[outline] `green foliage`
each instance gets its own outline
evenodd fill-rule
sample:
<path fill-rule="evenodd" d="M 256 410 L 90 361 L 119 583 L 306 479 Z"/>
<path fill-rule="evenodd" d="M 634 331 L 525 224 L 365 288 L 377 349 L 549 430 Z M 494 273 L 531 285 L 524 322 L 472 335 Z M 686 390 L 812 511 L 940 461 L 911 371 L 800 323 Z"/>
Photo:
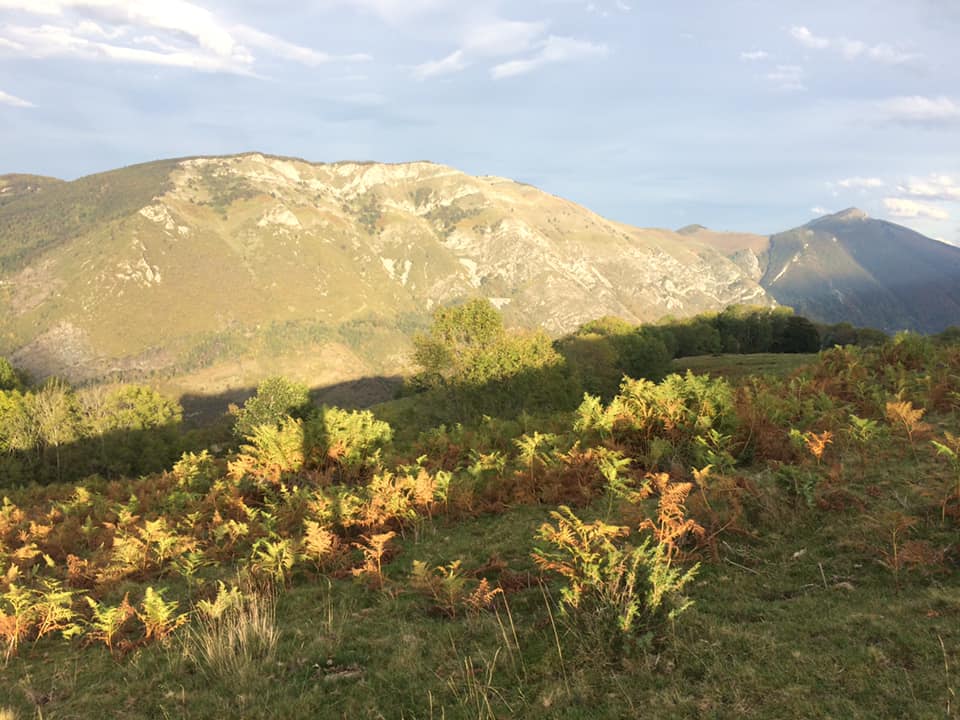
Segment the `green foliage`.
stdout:
<path fill-rule="evenodd" d="M 774 349 L 780 352 L 789 353 L 806 353 L 817 352 L 820 348 L 820 335 L 815 325 L 806 318 L 799 316 L 790 316 L 787 320 L 781 337 L 774 344 Z"/>
<path fill-rule="evenodd" d="M 140 608 L 136 614 L 145 627 L 145 640 L 163 640 L 179 627 L 186 623 L 189 617 L 187 613 L 177 614 L 179 603 L 173 600 L 169 601 L 164 600 L 162 590 L 158 591 L 151 586 L 147 586 Z"/>
<path fill-rule="evenodd" d="M 414 337 L 414 360 L 421 370 L 413 381 L 417 387 L 447 392 L 451 413 L 461 418 L 488 414 L 505 415 L 542 408 L 554 408 L 568 404 L 579 394 L 564 365 L 563 359 L 543 332 L 506 331 L 499 313 L 487 299 L 476 299 L 459 306 L 437 309 L 430 331 Z"/>
<path fill-rule="evenodd" d="M 21 381 L 18 374 L 10 362 L 5 357 L 0 357 L 0 391 L 9 391 L 21 389 Z"/>
<path fill-rule="evenodd" d="M 43 482 L 73 480 L 97 473 L 114 477 L 156 471 L 168 465 L 182 450 L 183 439 L 179 431 L 182 413 L 180 406 L 151 389 L 139 386 L 96 387 L 75 391 L 60 380 L 51 380 L 39 389 L 22 393 L 18 391 L 0 392 L 0 466 L 5 465 L 7 469 L 5 480 L 10 484 L 31 480 Z"/>
<path fill-rule="evenodd" d="M 112 654 L 116 651 L 118 642 L 128 622 L 135 614 L 134 608 L 130 605 L 128 596 L 126 594 L 120 603 L 116 606 L 98 602 L 89 596 L 84 596 L 93 616 L 89 622 L 88 635 L 91 639 L 103 642 Z"/>
<path fill-rule="evenodd" d="M 576 411 L 573 430 L 582 436 L 592 433 L 596 433 L 600 439 L 607 439 L 612 433 L 617 418 L 611 413 L 607 412 L 603 403 L 599 397 L 585 394 L 583 401 Z"/>
<path fill-rule="evenodd" d="M 218 470 L 215 460 L 208 450 L 204 449 L 200 453 L 186 452 L 181 457 L 174 465 L 171 472 L 180 486 L 194 492 L 204 492 L 210 488 L 217 476 Z"/>
<path fill-rule="evenodd" d="M 808 466 L 784 465 L 776 470 L 775 477 L 783 488 L 787 490 L 794 499 L 802 501 L 808 508 L 814 508 L 817 490 L 823 479 L 816 467 Z"/>
<path fill-rule="evenodd" d="M 284 585 L 297 559 L 297 551 L 296 544 L 291 538 L 279 538 L 271 539 L 263 538 L 254 543 L 250 567 L 254 572 L 262 575 L 280 585 Z"/>
<path fill-rule="evenodd" d="M 462 610 L 475 611 L 491 608 L 495 598 L 503 592 L 501 588 L 492 588 L 486 578 L 476 581 L 469 578 L 462 568 L 462 561 L 458 560 L 431 568 L 424 561 L 414 560 L 410 581 L 413 588 L 433 600 L 435 609 L 452 618 L 457 616 Z"/>
<path fill-rule="evenodd" d="M 304 422 L 284 415 L 276 424 L 256 424 L 246 437 L 247 443 L 242 445 L 236 460 L 230 463 L 230 474 L 238 480 L 249 476 L 264 482 L 276 484 L 286 477 L 300 472 L 304 468 L 305 452 Z"/>
<path fill-rule="evenodd" d="M 234 432 L 239 436 L 249 436 L 258 426 L 267 425 L 276 426 L 286 417 L 304 417 L 310 404 L 308 387 L 279 376 L 275 376 L 262 381 L 258 386 L 256 394 L 245 402 L 242 408 L 237 411 Z"/>
<path fill-rule="evenodd" d="M 595 393 L 608 397 L 614 394 L 623 376 L 660 380 L 669 372 L 673 354 L 660 334 L 654 329 L 633 326 L 618 318 L 606 317 L 585 324 L 573 335 L 566 337 L 558 343 L 558 350 L 564 356 L 574 375 L 588 393 Z"/>
<path fill-rule="evenodd" d="M 636 489 L 633 479 L 623 474 L 632 463 L 632 459 L 624 456 L 621 452 L 600 446 L 597 450 L 597 467 L 605 481 L 605 489 L 608 499 L 607 517 L 612 516 L 614 501 L 628 501 L 635 499 Z"/>
<path fill-rule="evenodd" d="M 695 575 L 696 567 L 684 571 L 672 566 L 667 548 L 646 538 L 637 546 L 625 545 L 623 540 L 629 533 L 628 529 L 597 521 L 585 523 L 568 508 L 563 506 L 551 513 L 554 523 L 544 523 L 538 531 L 538 538 L 544 545 L 534 550 L 534 559 L 542 569 L 557 573 L 565 578 L 566 584 L 561 591 L 561 606 L 566 616 L 572 620 L 584 645 L 596 644 L 618 653 L 623 651 L 628 638 L 642 647 L 663 634 L 667 623 L 688 608 L 691 603 L 679 594 Z"/>
<path fill-rule="evenodd" d="M 578 411 L 574 427 L 578 433 L 595 433 L 602 437 L 610 435 L 630 443 L 655 466 L 676 456 L 688 465 L 702 461 L 705 457 L 704 448 L 713 453 L 712 458 L 720 464 L 732 464 L 732 458 L 724 458 L 730 434 L 735 426 L 733 394 L 730 385 L 722 378 L 714 379 L 689 372 L 684 376 L 673 374 L 659 383 L 625 378 L 618 395 L 604 408 L 588 396 Z"/>
<path fill-rule="evenodd" d="M 315 460 L 321 464 L 328 460 L 336 463 L 341 471 L 347 470 L 355 473 L 364 467 L 376 465 L 382 451 L 389 446 L 393 435 L 392 429 L 388 423 L 377 419 L 371 411 L 349 411 L 325 406 L 306 423 L 306 441 Z"/>

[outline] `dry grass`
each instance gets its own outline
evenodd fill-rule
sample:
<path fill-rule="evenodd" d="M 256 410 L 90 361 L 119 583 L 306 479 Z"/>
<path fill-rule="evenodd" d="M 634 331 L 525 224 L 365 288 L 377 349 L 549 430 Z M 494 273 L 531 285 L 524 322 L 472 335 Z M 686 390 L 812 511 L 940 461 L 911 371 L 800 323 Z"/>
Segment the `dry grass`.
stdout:
<path fill-rule="evenodd" d="M 222 681 L 231 680 L 241 681 L 252 678 L 263 668 L 274 663 L 280 633 L 276 620 L 276 601 L 273 593 L 253 591 L 243 595 L 240 601 L 225 608 L 221 612 L 201 614 L 188 630 L 184 645 L 184 652 L 202 671 Z"/>

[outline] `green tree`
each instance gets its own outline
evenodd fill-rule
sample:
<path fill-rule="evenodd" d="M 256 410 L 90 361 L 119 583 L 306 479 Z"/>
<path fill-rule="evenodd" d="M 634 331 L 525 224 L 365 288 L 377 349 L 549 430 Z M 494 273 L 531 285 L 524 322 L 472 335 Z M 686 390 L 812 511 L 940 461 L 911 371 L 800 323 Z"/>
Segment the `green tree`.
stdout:
<path fill-rule="evenodd" d="M 544 332 L 506 331 L 499 312 L 486 299 L 476 299 L 459 306 L 437 309 L 429 332 L 414 337 L 414 361 L 421 368 L 413 383 L 424 389 L 442 390 L 450 402 L 449 413 L 461 419 L 480 414 L 504 415 L 527 410 L 573 406 L 580 395 L 561 356 Z"/>
<path fill-rule="evenodd" d="M 182 452 L 180 430 L 183 410 L 178 403 L 147 387 L 131 385 L 112 388 L 94 387 L 76 394 L 76 409 L 84 442 L 77 449 L 77 464 L 79 468 L 114 475 L 138 474 L 154 471 L 170 465 Z"/>
<path fill-rule="evenodd" d="M 276 376 L 260 382 L 255 395 L 248 399 L 236 413 L 234 429 L 235 434 L 241 437 L 250 435 L 255 428 L 261 425 L 278 425 L 284 417 L 304 418 L 310 410 L 309 390 L 306 385 L 294 382 L 282 377 Z"/>
<path fill-rule="evenodd" d="M 429 387 L 455 382 L 482 383 L 501 374 L 498 362 L 499 351 L 506 334 L 501 315 L 487 299 L 477 298 L 459 306 L 440 308 L 434 312 L 432 325 L 428 333 L 414 336 L 414 361 L 421 369 L 420 380 Z"/>
<path fill-rule="evenodd" d="M 17 372 L 11 363 L 5 357 L 0 357 L 0 391 L 6 391 L 21 389 L 21 382 Z"/>
<path fill-rule="evenodd" d="M 795 315 L 787 318 L 777 349 L 784 353 L 814 353 L 820 350 L 820 336 L 818 331 L 811 321 L 804 317 Z"/>
<path fill-rule="evenodd" d="M 45 451 L 53 447 L 56 463 L 56 479 L 61 482 L 63 476 L 62 461 L 62 447 L 78 437 L 79 426 L 73 394 L 64 382 L 54 379 L 46 384 L 43 388 L 32 396 L 32 413 L 35 420 L 39 438 Z"/>

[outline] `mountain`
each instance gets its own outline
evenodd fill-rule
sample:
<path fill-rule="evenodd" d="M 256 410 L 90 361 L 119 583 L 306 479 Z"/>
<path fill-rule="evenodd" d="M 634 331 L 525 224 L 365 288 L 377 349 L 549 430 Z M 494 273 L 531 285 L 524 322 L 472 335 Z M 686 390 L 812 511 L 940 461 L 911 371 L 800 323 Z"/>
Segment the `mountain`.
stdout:
<path fill-rule="evenodd" d="M 541 326 L 558 334 L 586 321 L 607 314 L 647 322 L 668 314 L 684 316 L 734 303 L 775 304 L 758 283 L 722 252 L 694 238 L 664 230 L 644 230 L 609 221 L 582 207 L 529 186 L 497 177 L 474 177 L 441 165 L 424 162 L 398 164 L 354 163 L 321 164 L 255 154 L 159 161 L 65 182 L 19 176 L 0 177 L 11 198 L 0 205 L 0 352 L 39 377 L 56 374 L 83 381 L 114 374 L 176 377 L 181 389 L 209 393 L 254 382 L 267 373 L 282 372 L 317 385 L 402 371 L 406 367 L 411 333 L 424 326 L 433 307 L 475 295 L 488 296 L 514 326 Z"/>
<path fill-rule="evenodd" d="M 63 180 L 42 176 L 22 174 L 9 174 L 0 176 L 0 207 L 15 199 L 34 194 L 42 193 L 47 188 L 63 183 Z"/>
<path fill-rule="evenodd" d="M 800 314 L 827 323 L 844 322 L 891 331 L 909 329 L 925 332 L 939 332 L 948 326 L 960 323 L 960 249 L 931 239 L 902 226 L 871 218 L 861 210 L 851 208 L 841 212 L 816 219 L 801 227 L 768 237 L 697 230 L 686 235 L 724 253 L 781 304 L 791 306 Z"/>

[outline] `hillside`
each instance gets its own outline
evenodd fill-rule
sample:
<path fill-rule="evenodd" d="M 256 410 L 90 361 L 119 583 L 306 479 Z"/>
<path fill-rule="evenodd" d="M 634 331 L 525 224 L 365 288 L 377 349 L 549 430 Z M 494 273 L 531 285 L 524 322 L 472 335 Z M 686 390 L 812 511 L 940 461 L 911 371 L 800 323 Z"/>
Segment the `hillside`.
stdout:
<path fill-rule="evenodd" d="M 0 352 L 40 378 L 55 373 L 75 380 L 94 379 L 112 373 L 177 375 L 182 389 L 211 393 L 254 382 L 268 372 L 284 372 L 318 385 L 404 370 L 410 336 L 436 306 L 479 294 L 491 299 L 514 326 L 541 326 L 557 334 L 601 315 L 617 315 L 633 321 L 651 321 L 667 314 L 682 316 L 735 303 L 772 304 L 764 291 L 720 252 L 666 230 L 643 230 L 611 222 L 573 203 L 522 184 L 495 177 L 473 177 L 444 166 L 424 162 L 393 165 L 349 163 L 324 164 L 247 153 L 242 156 L 161 161 L 43 187 L 43 192 L 20 195 L 0 207 Z"/>
<path fill-rule="evenodd" d="M 891 331 L 910 329 L 922 332 L 938 332 L 960 321 L 960 250 L 890 222 L 870 218 L 862 211 L 853 208 L 817 219 L 801 227 L 766 238 L 734 233 L 713 233 L 702 228 L 686 235 L 725 253 L 781 304 L 793 307 L 797 312 L 816 320 L 829 323 L 844 322 Z"/>
<path fill-rule="evenodd" d="M 681 718 L 932 718 L 958 720 L 960 622 L 960 439 L 953 434 L 960 409 L 960 346 L 908 335 L 871 349 L 835 348 L 815 356 L 750 358 L 713 356 L 684 362 L 707 375 L 671 375 L 659 383 L 628 379 L 609 403 L 588 395 L 575 413 L 486 417 L 474 425 L 414 426 L 416 440 L 402 441 L 380 411 L 350 413 L 328 408 L 294 419 L 266 391 L 243 409 L 268 411 L 234 451 L 186 453 L 166 471 L 108 481 L 97 475 L 73 482 L 15 484 L 0 475 L 4 499 L 0 516 L 0 718 L 38 718 L 447 718 L 451 720 Z"/>
<path fill-rule="evenodd" d="M 21 174 L 0 175 L 0 206 L 4 205 L 26 195 L 41 193 L 48 188 L 55 186 L 63 182 L 59 179 L 42 176 Z"/>

